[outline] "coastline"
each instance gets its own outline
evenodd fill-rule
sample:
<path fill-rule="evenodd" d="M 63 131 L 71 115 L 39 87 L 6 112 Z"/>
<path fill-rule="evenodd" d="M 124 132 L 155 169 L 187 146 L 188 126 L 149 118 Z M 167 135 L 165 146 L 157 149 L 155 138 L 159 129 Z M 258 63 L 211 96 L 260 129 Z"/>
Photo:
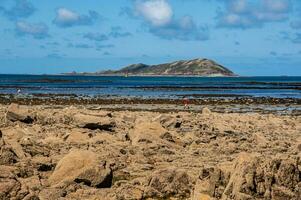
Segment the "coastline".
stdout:
<path fill-rule="evenodd" d="M 76 78 L 52 78 L 40 76 L 10 80 L 1 87 L 4 94 L 0 94 L 0 169 L 2 173 L 0 177 L 0 199 L 79 199 L 111 200 L 128 199 L 168 199 L 172 196 L 176 200 L 189 199 L 196 200 L 203 199 L 214 200 L 226 195 L 230 197 L 244 195 L 250 199 L 263 198 L 293 199 L 300 196 L 300 190 L 296 186 L 301 186 L 301 179 L 294 178 L 300 176 L 301 144 L 301 99 L 299 95 L 301 83 L 296 79 L 292 79 L 288 82 L 270 79 L 254 79 L 219 85 L 195 84 L 191 82 L 185 85 L 174 84 L 174 79 L 167 84 L 148 85 L 147 81 L 142 87 L 139 82 L 134 85 L 127 80 L 118 84 L 110 79 Z M 230 94 L 232 90 L 242 90 L 246 88 L 264 93 L 265 97 L 254 97 L 245 91 Z M 267 90 L 277 92 L 278 96 L 270 97 Z M 112 86 L 119 91 L 126 91 L 127 93 L 112 93 Z M 91 96 L 83 92 L 93 86 Z M 234 182 L 239 182 L 236 186 L 242 193 L 232 189 Z M 253 183 L 251 194 L 247 182 Z M 157 94 L 162 91 L 169 94 L 164 96 Z M 67 91 L 72 86 L 79 90 Z M 287 91 L 291 92 L 291 98 L 287 98 Z M 149 91 L 155 92 L 147 97 Z M 16 94 L 18 88 L 23 91 Z M 102 94 L 106 87 L 108 90 Z"/>
<path fill-rule="evenodd" d="M 94 73 L 93 72 L 85 74 L 85 72 L 83 73 L 79 73 L 75 74 L 69 73 L 46 73 L 40 74 L 42 73 L 32 74 L 28 74 L 24 73 L 20 74 L 1 74 L 0 72 L 0 75 L 6 75 L 11 76 L 9 75 L 26 76 L 66 76 L 93 76 L 91 77 L 98 76 L 103 76 L 105 77 L 110 76 L 114 77 L 114 76 L 118 77 L 122 77 L 125 75 L 123 74 L 119 75 L 113 74 L 108 75 L 104 74 L 98 75 L 89 75 Z M 282 77 L 287 78 L 291 77 L 293 78 L 297 78 L 301 77 L 300 75 L 242 75 L 240 74 L 236 76 L 224 76 L 225 78 L 230 77 L 230 78 L 233 77 L 250 78 L 255 77 Z M 164 77 L 174 77 L 172 76 L 179 77 L 191 77 L 189 76 L 185 76 L 187 75 L 181 76 L 182 75 L 178 76 L 172 75 L 168 76 L 164 75 L 158 75 L 153 77 L 161 76 Z M 194 75 L 192 77 L 207 77 L 205 76 L 200 76 Z M 131 75 L 128 77 L 135 77 L 135 75 Z M 206 76 L 209 78 L 216 78 L 214 77 L 210 77 Z M 139 76 L 140 75 L 136 76 L 139 77 Z M 152 76 L 153 75 L 149 76 L 152 77 Z"/>
<path fill-rule="evenodd" d="M 1 151 L 0 158 L 1 180 L 3 188 L 0 198 L 63 199 L 104 199 L 108 200 L 127 199 L 163 198 L 168 199 L 171 195 L 176 199 L 219 199 L 228 187 L 227 194 L 232 196 L 239 195 L 231 186 L 235 180 L 242 182 L 251 181 L 256 188 L 265 183 L 266 187 L 272 188 L 270 196 L 289 199 L 299 196 L 298 190 L 292 190 L 301 183 L 298 178 L 301 155 L 300 141 L 301 117 L 292 113 L 258 112 L 253 108 L 245 112 L 213 111 L 218 105 L 202 105 L 197 109 L 183 109 L 159 110 L 170 105 L 165 101 L 156 103 L 157 108 L 124 100 L 122 106 L 141 106 L 136 110 L 132 108 L 114 109 L 112 102 L 107 104 L 88 104 L 83 101 L 79 104 L 67 101 L 63 106 L 49 100 L 37 106 L 33 99 L 29 100 L 21 106 L 16 104 L 0 105 L 0 137 Z M 251 198 L 261 196 L 265 193 L 257 190 L 253 193 L 243 193 Z M 241 192 L 250 186 L 243 184 L 237 184 Z M 271 177 L 279 177 L 273 182 L 263 182 Z M 290 194 L 279 193 L 278 187 L 285 191 L 291 190 Z M 287 182 L 296 182 L 292 188 Z M 225 101 L 221 106 L 227 108 Z M 246 108 L 248 104 L 244 104 L 240 107 Z M 269 105 L 261 104 L 265 108 Z M 285 103 L 284 107 L 291 107 Z M 275 108 L 280 106 L 276 103 Z"/>
<path fill-rule="evenodd" d="M 244 97 L 222 98 L 224 97 L 216 98 L 207 97 L 201 98 L 194 98 L 189 101 L 189 108 L 188 110 L 184 108 L 182 98 L 173 99 L 169 98 L 160 98 L 162 99 L 154 98 L 121 97 L 103 96 L 94 97 L 86 96 L 81 96 L 73 94 L 69 95 L 63 94 L 45 94 L 23 95 L 1 94 L 0 97 L 0 104 L 4 105 L 8 105 L 12 103 L 16 103 L 22 105 L 52 106 L 56 107 L 73 106 L 104 109 L 111 111 L 141 111 L 145 110 L 155 112 L 178 112 L 182 111 L 199 112 L 205 107 L 207 107 L 218 113 L 244 113 L 249 112 L 277 114 L 277 113 L 297 116 L 301 115 L 301 99 L 297 98 L 282 98 L 260 97 Z"/>

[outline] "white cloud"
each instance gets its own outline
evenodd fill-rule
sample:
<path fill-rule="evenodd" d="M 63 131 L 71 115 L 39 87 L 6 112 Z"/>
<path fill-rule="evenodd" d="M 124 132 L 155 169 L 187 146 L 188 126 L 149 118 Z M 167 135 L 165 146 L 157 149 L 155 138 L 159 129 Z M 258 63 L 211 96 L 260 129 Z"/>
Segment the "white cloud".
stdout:
<path fill-rule="evenodd" d="M 158 27 L 152 27 L 150 28 L 150 32 L 159 37 L 163 39 L 171 40 L 174 39 L 186 41 L 199 40 L 208 40 L 209 38 L 209 32 L 208 27 L 204 26 L 203 27 L 199 26 L 196 25 L 191 16 L 185 16 L 177 20 L 174 20 L 167 25 L 166 26 Z"/>
<path fill-rule="evenodd" d="M 173 39 L 186 41 L 209 40 L 209 31 L 207 26 L 198 26 L 190 15 L 183 16 L 179 18 L 175 17 L 171 6 L 167 0 L 134 0 L 134 9 L 126 8 L 122 9 L 122 14 L 128 15 L 129 17 L 140 18 L 145 22 L 144 24 L 148 31 L 154 35 L 163 39 L 169 40 L 173 40 Z"/>
<path fill-rule="evenodd" d="M 79 14 L 76 13 L 72 11 L 65 8 L 59 8 L 57 11 L 57 20 L 63 23 L 68 23 L 76 21 L 80 18 Z"/>
<path fill-rule="evenodd" d="M 270 12 L 274 12 L 275 13 L 279 12 L 280 13 L 287 12 L 289 11 L 291 4 L 290 6 L 290 1 L 288 0 L 264 0 L 263 2 L 266 9 L 267 10 Z"/>
<path fill-rule="evenodd" d="M 36 23 L 34 24 L 23 21 L 20 21 L 16 23 L 16 31 L 17 35 L 21 35 L 19 36 L 26 35 L 31 35 L 35 38 L 38 39 L 42 39 L 49 36 L 48 33 L 48 29 L 47 25 L 46 25 L 42 23 Z"/>
<path fill-rule="evenodd" d="M 32 3 L 31 3 L 27 0 L 11 0 L 12 3 L 13 1 L 13 6 L 10 8 L 6 8 L 1 6 L 3 5 L 0 5 L 0 14 L 1 12 L 4 16 L 13 21 L 17 21 L 18 19 L 27 18 L 31 16 L 36 10 Z M 0 0 L 0 2 L 1 4 L 1 0 Z M 4 2 L 3 0 L 2 1 Z"/>
<path fill-rule="evenodd" d="M 145 1 L 137 1 L 136 4 L 136 11 L 139 15 L 143 16 L 146 20 L 154 26 L 163 26 L 171 22 L 173 15 L 173 11 L 171 7 L 166 0 L 149 0 Z"/>
<path fill-rule="evenodd" d="M 228 9 L 235 13 L 243 13 L 248 12 L 248 4 L 247 0 L 237 0 L 235 1 L 230 1 L 229 5 L 228 6 L 229 8 Z"/>
<path fill-rule="evenodd" d="M 99 16 L 99 15 L 97 12 L 93 11 L 89 11 L 89 14 L 87 15 L 81 15 L 73 11 L 66 8 L 60 8 L 57 10 L 57 14 L 56 17 L 53 21 L 53 23 L 60 27 L 64 28 L 69 27 L 80 25 L 92 25 Z"/>
<path fill-rule="evenodd" d="M 242 29 L 248 28 L 261 27 L 266 23 L 283 21 L 288 19 L 290 10 L 292 5 L 290 0 L 263 0 L 259 1 L 243 0 L 223 0 L 225 4 L 225 10 L 218 13 L 218 26 L 222 27 L 233 28 L 244 28 Z"/>

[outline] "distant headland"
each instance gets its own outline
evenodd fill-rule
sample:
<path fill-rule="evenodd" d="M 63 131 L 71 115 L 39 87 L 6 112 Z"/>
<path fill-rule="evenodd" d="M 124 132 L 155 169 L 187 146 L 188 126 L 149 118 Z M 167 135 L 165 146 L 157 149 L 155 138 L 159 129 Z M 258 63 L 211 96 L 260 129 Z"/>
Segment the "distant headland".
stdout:
<path fill-rule="evenodd" d="M 138 64 L 133 64 L 125 67 L 119 70 L 110 70 L 90 73 L 86 72 L 79 73 L 75 72 L 68 73 L 64 73 L 64 75 L 88 75 L 111 76 L 196 76 L 213 77 L 237 76 L 235 73 L 223 66 L 212 60 L 207 59 L 203 59 L 183 60 L 174 62 L 155 65 L 148 65 L 140 63 Z"/>

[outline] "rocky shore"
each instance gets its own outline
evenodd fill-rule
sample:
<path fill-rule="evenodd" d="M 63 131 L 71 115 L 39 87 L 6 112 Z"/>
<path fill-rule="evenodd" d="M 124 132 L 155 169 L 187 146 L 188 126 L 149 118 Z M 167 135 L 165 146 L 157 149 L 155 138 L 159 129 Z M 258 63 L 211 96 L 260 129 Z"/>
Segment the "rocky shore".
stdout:
<path fill-rule="evenodd" d="M 289 199 L 301 199 L 301 120 L 300 116 L 271 114 L 247 113 L 217 113 L 203 106 L 200 112 L 174 111 L 163 112 L 155 111 L 141 111 L 111 110 L 80 105 L 76 106 L 68 105 L 55 106 L 43 105 L 22 106 L 17 104 L 2 104 L 0 110 L 0 199 L 50 200 L 57 199 L 102 199 L 108 200 L 139 199 L 183 199 L 202 200 L 235 199 L 239 200 L 260 199 L 284 200 Z"/>
<path fill-rule="evenodd" d="M 194 98 L 190 98 L 189 103 L 189 109 L 185 109 L 183 105 L 183 97 L 174 99 L 162 98 L 157 99 L 147 98 L 120 97 L 104 96 L 81 96 L 73 94 L 36 94 L 26 95 L 4 94 L 0 94 L 0 104 L 7 105 L 14 103 L 22 105 L 46 105 L 50 107 L 62 108 L 66 106 L 79 106 L 91 109 L 99 109 L 111 111 L 146 111 L 159 112 L 163 113 L 184 111 L 195 112 L 200 112 L 204 106 L 215 112 L 222 113 L 241 113 L 254 112 L 264 114 L 282 114 L 300 116 L 301 114 L 301 99 L 297 98 L 282 98 L 260 97 L 235 97 L 218 98 L 214 97 Z"/>

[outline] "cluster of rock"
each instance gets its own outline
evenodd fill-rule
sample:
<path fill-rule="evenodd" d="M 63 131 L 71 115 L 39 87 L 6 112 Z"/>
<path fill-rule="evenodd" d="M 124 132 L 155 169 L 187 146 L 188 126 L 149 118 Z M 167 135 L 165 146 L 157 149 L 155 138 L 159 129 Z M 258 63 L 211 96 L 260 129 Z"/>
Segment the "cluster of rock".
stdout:
<path fill-rule="evenodd" d="M 301 122 L 299 118 L 288 116 L 281 116 L 250 114 L 221 114 L 213 113 L 208 109 L 204 108 L 202 113 L 176 113 L 164 114 L 148 112 L 112 112 L 71 107 L 60 109 L 37 107 L 27 107 L 14 104 L 0 111 L 3 116 L 3 123 L 0 128 L 0 199 L 50 200 L 55 199 L 188 199 L 196 200 L 233 199 L 241 200 L 258 199 L 269 199 L 278 200 L 293 199 L 298 200 L 301 196 Z"/>

